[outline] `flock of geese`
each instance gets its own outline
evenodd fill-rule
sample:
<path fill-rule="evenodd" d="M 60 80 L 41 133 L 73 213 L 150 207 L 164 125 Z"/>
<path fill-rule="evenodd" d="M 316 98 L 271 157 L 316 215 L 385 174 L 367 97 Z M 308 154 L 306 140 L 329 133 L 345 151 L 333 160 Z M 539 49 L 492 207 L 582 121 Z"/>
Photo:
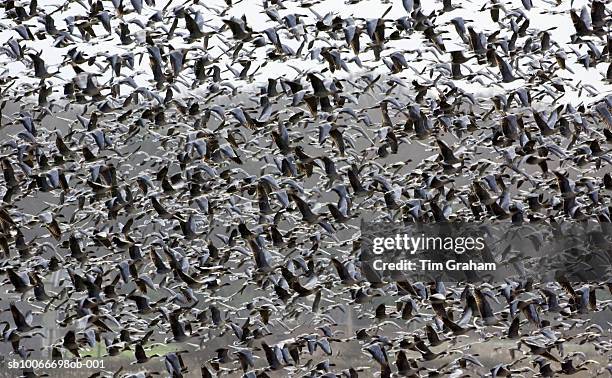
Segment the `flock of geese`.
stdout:
<path fill-rule="evenodd" d="M 173 377 L 405 377 L 612 376 L 611 304 L 612 280 L 573 282 L 561 278 L 553 282 L 508 277 L 504 282 L 423 282 L 404 278 L 371 282 L 360 260 L 360 219 L 420 223 L 464 221 L 515 224 L 611 222 L 612 160 L 612 10 L 608 0 L 436 1 L 255 1 L 69 0 L 56 2 L 3 0 L 0 4 L 0 138 L 0 288 L 0 346 L 5 360 L 104 358 L 106 368 L 70 372 L 30 368 L 5 372 L 8 376 Z M 611 244 L 605 232 L 603 265 L 610 273 Z M 547 17 L 562 18 L 561 26 L 541 24 Z M 460 16 L 467 6 L 474 8 L 471 20 Z"/>

